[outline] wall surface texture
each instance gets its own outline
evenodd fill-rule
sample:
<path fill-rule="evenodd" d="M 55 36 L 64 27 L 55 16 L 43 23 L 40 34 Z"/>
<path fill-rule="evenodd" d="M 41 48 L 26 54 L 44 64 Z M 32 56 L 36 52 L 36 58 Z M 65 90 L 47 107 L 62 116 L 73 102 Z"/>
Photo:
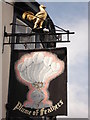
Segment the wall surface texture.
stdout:
<path fill-rule="evenodd" d="M 5 118 L 6 114 L 5 104 L 7 103 L 8 91 L 9 74 L 10 60 L 10 46 L 5 46 L 4 53 L 2 54 L 1 52 L 0 57 L 0 64 L 1 62 L 0 67 L 0 72 L 2 76 L 0 76 L 0 89 L 3 89 L 2 90 L 2 92 L 0 95 L 2 94 L 2 97 L 0 101 L 1 102 L 2 100 L 2 103 L 3 104 L 0 104 L 2 108 L 2 111 L 0 111 L 0 116 L 2 116 L 2 118 Z M 3 36 L 4 26 L 6 26 L 6 30 L 7 32 L 11 32 L 12 30 L 11 26 L 10 25 L 11 21 L 12 23 L 13 17 L 13 6 L 11 6 L 3 2 L 0 4 L 0 15 L 2 19 L 2 29 L 0 26 L 2 33 L 0 35 L 2 37 L 0 42 L 4 41 L 3 40 Z M 1 91 L 1 90 L 0 91 L 1 92 Z"/>
<path fill-rule="evenodd" d="M 2 19 L 0 19 L 0 96 L 2 96 L 2 46 L 1 48 L 2 44 Z M 0 18 L 2 18 L 2 2 L 0 2 Z M 0 97 L 0 108 L 2 108 L 2 97 Z M 0 120 L 1 120 L 2 114 L 2 109 L 0 109 Z"/>

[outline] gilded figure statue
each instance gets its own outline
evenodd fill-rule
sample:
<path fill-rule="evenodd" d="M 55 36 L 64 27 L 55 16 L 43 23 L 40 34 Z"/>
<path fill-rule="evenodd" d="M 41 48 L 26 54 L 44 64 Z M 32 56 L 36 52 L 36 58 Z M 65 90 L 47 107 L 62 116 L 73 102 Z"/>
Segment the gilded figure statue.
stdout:
<path fill-rule="evenodd" d="M 45 9 L 46 7 L 44 5 L 40 5 L 39 8 L 40 11 L 35 15 L 33 15 L 35 14 L 29 11 L 24 12 L 22 16 L 23 19 L 27 18 L 29 21 L 33 21 L 34 23 L 34 28 L 33 26 L 34 29 L 38 28 L 42 28 L 43 23 L 45 20 L 47 16 L 47 13 Z"/>

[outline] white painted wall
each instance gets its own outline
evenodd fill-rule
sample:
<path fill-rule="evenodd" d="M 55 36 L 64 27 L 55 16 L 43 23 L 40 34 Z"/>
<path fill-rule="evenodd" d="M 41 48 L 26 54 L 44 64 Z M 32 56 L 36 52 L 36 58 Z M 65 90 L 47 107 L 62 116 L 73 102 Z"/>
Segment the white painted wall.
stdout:
<path fill-rule="evenodd" d="M 2 44 L 2 19 L 0 19 L 0 96 L 2 96 L 2 52 L 1 54 L 2 48 L 1 49 Z M 0 18 L 2 18 L 2 3 L 0 1 Z M 2 108 L 2 97 L 0 97 L 0 108 Z M 0 120 L 1 120 L 2 114 L 2 109 L 0 109 Z"/>
<path fill-rule="evenodd" d="M 9 73 L 9 69 L 10 63 L 9 65 L 10 61 L 10 47 L 8 46 L 5 47 L 3 55 L 1 52 L 2 46 L 0 43 L 0 49 L 1 47 L 0 52 L 0 94 L 2 97 L 0 99 L 0 108 L 3 108 L 1 109 L 0 110 L 0 116 L 1 118 L 5 118 L 6 114 L 5 104 L 7 103 L 8 89 Z M 13 7 L 3 2 L 0 2 L 0 18 L 2 18 L 2 22 L 1 25 L 3 27 L 0 27 L 1 31 L 0 29 L 1 33 L 0 35 L 1 39 L 0 37 L 0 42 L 4 41 L 3 40 L 3 36 L 4 26 L 6 26 L 6 30 L 7 32 L 11 32 L 12 28 L 11 30 L 10 22 L 11 23 L 13 19 Z"/>

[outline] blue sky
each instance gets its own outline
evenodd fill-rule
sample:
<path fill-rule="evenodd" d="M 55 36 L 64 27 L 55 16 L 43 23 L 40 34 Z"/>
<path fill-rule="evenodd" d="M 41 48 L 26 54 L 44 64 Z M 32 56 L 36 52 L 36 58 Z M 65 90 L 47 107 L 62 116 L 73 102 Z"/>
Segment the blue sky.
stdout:
<path fill-rule="evenodd" d="M 75 34 L 70 36 L 70 39 L 71 43 L 65 44 L 58 43 L 57 46 L 58 47 L 67 47 L 68 51 L 68 101 L 69 99 L 68 106 L 68 117 L 71 118 L 88 118 L 88 3 L 86 2 L 44 2 L 40 4 L 44 4 L 48 13 L 52 19 L 55 25 L 57 25 L 63 28 L 68 29 L 75 32 Z"/>
<path fill-rule="evenodd" d="M 83 3 L 79 2 L 78 3 L 76 2 L 70 2 L 72 3 L 68 2 L 53 2 L 55 3 L 51 2 L 48 2 L 48 5 L 47 3 L 43 3 L 48 7 L 46 9 L 49 14 L 54 22 L 56 23 L 57 21 L 57 17 L 61 18 L 60 19 L 60 23 L 64 21 L 63 20 L 67 22 L 74 22 L 79 20 L 77 19 L 82 19 L 87 17 L 87 12 L 88 6 L 87 8 L 88 3 L 85 3 L 81 2 Z"/>

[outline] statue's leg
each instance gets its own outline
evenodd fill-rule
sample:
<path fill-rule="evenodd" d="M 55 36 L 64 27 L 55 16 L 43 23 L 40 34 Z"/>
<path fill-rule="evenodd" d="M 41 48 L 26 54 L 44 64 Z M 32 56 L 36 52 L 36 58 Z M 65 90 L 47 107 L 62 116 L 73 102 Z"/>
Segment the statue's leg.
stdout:
<path fill-rule="evenodd" d="M 34 25 L 34 29 L 37 28 L 38 24 L 40 21 L 40 20 L 41 19 L 37 18 Z"/>
<path fill-rule="evenodd" d="M 41 29 L 44 21 L 43 22 L 43 19 L 40 23 L 40 27 Z"/>

